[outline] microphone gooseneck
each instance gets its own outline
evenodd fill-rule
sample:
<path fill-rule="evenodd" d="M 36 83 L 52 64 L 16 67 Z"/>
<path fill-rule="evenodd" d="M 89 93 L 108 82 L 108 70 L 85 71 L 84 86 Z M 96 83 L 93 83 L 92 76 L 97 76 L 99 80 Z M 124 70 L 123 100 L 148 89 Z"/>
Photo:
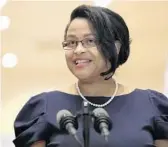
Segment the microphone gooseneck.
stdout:
<path fill-rule="evenodd" d="M 93 114 L 94 120 L 93 118 L 94 128 L 96 131 L 97 132 L 103 136 L 104 136 L 105 139 L 108 143 L 108 137 L 110 133 L 110 131 L 112 128 L 112 123 L 108 114 L 103 108 L 97 108 L 93 110 Z"/>
<path fill-rule="evenodd" d="M 77 132 L 78 126 L 78 122 L 76 118 L 72 115 L 72 113 L 67 110 L 60 110 L 57 114 L 56 118 L 58 125 L 59 123 L 59 127 L 62 131 L 66 131 L 75 138 L 78 143 L 82 146 L 82 145 L 76 134 Z"/>

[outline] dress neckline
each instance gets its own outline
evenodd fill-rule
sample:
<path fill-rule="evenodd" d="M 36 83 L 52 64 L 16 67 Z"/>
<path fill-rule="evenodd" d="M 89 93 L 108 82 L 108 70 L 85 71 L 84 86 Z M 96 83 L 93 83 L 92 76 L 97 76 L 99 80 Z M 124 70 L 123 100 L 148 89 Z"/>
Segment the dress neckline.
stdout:
<path fill-rule="evenodd" d="M 129 93 L 118 95 L 114 97 L 118 97 L 129 96 L 133 94 L 139 90 L 140 89 L 136 88 L 134 90 Z M 70 96 L 76 97 L 80 97 L 80 95 L 76 94 L 68 93 L 63 91 L 55 90 L 55 92 L 57 92 Z M 84 96 L 89 99 L 92 99 L 97 98 L 95 99 L 99 98 L 103 98 L 108 99 L 111 97 L 109 96 Z"/>

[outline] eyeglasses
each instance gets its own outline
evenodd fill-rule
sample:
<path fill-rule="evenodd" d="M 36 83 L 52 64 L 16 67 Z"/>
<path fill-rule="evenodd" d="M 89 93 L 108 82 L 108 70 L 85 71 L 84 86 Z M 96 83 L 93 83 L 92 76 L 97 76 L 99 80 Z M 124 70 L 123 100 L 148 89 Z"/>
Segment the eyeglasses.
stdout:
<path fill-rule="evenodd" d="M 84 48 L 89 48 L 98 46 L 97 45 L 97 40 L 92 38 L 86 38 L 82 40 L 81 41 L 71 40 L 67 40 L 63 42 L 62 43 L 63 49 L 68 50 L 72 49 L 76 49 L 77 45 L 78 47 L 79 42 L 81 42 L 81 43 Z"/>

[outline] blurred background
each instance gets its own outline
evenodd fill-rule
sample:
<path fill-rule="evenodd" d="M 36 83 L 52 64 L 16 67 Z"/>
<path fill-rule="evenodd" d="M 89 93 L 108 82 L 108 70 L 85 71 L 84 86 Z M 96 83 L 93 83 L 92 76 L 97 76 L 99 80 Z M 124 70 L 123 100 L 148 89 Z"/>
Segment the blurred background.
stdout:
<path fill-rule="evenodd" d="M 62 88 L 67 84 L 74 83 L 77 79 L 68 71 L 64 57 L 64 52 L 61 46 L 61 42 L 63 41 L 64 30 L 69 20 L 70 14 L 73 9 L 81 4 L 86 4 L 97 5 L 107 7 L 121 15 L 125 20 L 129 28 L 132 41 L 131 46 L 131 54 L 129 59 L 126 64 L 120 67 L 117 71 L 115 76 L 119 82 L 132 87 L 147 89 L 153 89 L 168 94 L 168 2 L 164 1 L 116 1 L 118 0 L 90 1 L 79 0 L 71 1 L 42 1 L 38 0 L 34 1 L 20 0 L 10 0 L 5 3 L 5 0 L 0 0 L 1 5 L 0 6 L 1 11 L 0 22 L 1 40 L 0 38 L 1 54 L 1 119 L 1 141 L 3 147 L 14 147 L 12 141 L 14 137 L 13 124 L 15 117 L 24 104 L 27 102 L 30 97 L 41 92 Z"/>

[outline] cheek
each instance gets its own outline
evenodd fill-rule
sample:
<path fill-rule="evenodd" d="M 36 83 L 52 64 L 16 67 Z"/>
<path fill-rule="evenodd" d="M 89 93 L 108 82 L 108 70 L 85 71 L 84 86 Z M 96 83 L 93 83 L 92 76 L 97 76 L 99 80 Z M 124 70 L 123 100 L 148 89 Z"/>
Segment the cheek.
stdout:
<path fill-rule="evenodd" d="M 107 69 L 107 67 L 106 63 L 102 57 L 101 61 L 100 59 L 98 65 L 100 69 L 101 70 Z"/>
<path fill-rule="evenodd" d="M 105 59 L 102 57 L 100 57 L 98 63 L 98 65 L 100 72 L 104 72 L 108 70 L 109 68 L 110 70 L 111 64 L 110 66 L 110 62 L 108 62 L 106 63 Z"/>
<path fill-rule="evenodd" d="M 67 66 L 70 71 L 72 71 L 73 67 L 72 58 L 72 53 L 70 51 L 66 51 L 65 54 L 65 58 Z"/>
<path fill-rule="evenodd" d="M 98 67 L 102 69 L 106 68 L 106 63 L 104 58 L 102 54 L 98 51 L 94 52 L 94 54 L 96 58 L 96 63 Z"/>
<path fill-rule="evenodd" d="M 72 60 L 72 51 L 65 51 L 65 58 L 68 65 Z"/>

